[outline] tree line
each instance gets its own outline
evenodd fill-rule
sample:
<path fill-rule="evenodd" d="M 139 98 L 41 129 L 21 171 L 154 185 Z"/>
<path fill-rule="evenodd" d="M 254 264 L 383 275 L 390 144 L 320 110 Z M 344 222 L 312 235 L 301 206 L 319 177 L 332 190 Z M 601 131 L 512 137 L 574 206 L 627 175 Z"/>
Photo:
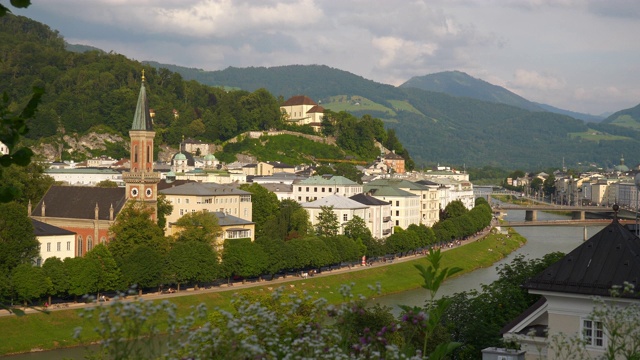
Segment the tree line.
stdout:
<path fill-rule="evenodd" d="M 448 217 L 440 223 L 449 225 L 430 228 L 423 225 L 412 225 L 405 230 L 396 227 L 395 233 L 384 239 L 377 239 L 372 236 L 363 219 L 356 216 L 345 225 L 341 235 L 339 220 L 331 207 L 322 208 L 317 226 L 312 227 L 305 209 L 293 200 L 278 201 L 273 194 L 257 184 L 242 185 L 254 194 L 254 220 L 256 224 L 256 242 L 247 239 L 226 239 L 221 247 L 217 240 L 222 232 L 213 213 L 206 212 L 188 213 L 172 225 L 180 230 L 174 235 L 165 237 L 163 228 L 151 220 L 148 210 L 131 203 L 123 208 L 110 230 L 110 241 L 106 244 L 98 244 L 83 257 L 61 259 L 53 257 L 46 259 L 42 267 L 32 266 L 32 261 L 39 256 L 39 246 L 24 207 L 14 202 L 0 205 L 2 209 L 0 237 L 0 302 L 32 302 L 46 297 L 77 298 L 87 294 L 97 294 L 122 290 L 135 286 L 139 289 L 156 289 L 162 286 L 180 286 L 228 282 L 238 278 L 247 279 L 268 275 L 283 274 L 327 267 L 359 263 L 362 257 L 377 258 L 388 254 L 399 255 L 449 242 L 453 239 L 474 234 L 489 225 L 492 217 L 490 208 L 484 199 L 478 199 L 477 204 L 471 211 L 459 211 L 459 204 L 454 202 L 444 210 Z"/>

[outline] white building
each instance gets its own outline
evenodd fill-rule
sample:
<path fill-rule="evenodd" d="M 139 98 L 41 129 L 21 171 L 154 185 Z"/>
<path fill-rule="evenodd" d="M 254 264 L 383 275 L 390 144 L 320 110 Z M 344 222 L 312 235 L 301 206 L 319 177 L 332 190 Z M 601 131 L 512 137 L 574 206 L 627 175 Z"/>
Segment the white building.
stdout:
<path fill-rule="evenodd" d="M 417 182 L 412 182 L 407 180 L 396 178 L 391 178 L 389 179 L 378 179 L 367 183 L 367 186 L 375 187 L 388 186 L 404 190 L 419 196 L 420 200 L 420 222 L 426 226 L 430 227 L 439 221 L 440 199 L 440 192 L 439 194 L 440 185 L 430 181 L 424 180 Z"/>
<path fill-rule="evenodd" d="M 391 208 L 391 219 L 394 226 L 399 226 L 404 229 L 405 229 L 412 224 L 420 225 L 420 196 L 405 190 L 386 185 L 381 185 L 379 186 L 367 184 L 365 186 L 365 192 L 381 201 L 390 202 Z"/>
<path fill-rule="evenodd" d="M 172 226 L 179 218 L 188 213 L 193 213 L 204 210 L 211 212 L 221 212 L 252 222 L 252 209 L 251 194 L 252 193 L 229 186 L 210 183 L 200 183 L 192 182 L 177 186 L 160 190 L 159 193 L 165 195 L 167 200 L 172 204 L 173 210 L 171 214 L 167 216 L 167 235 L 173 234 Z"/>
<path fill-rule="evenodd" d="M 349 198 L 364 205 L 368 206 L 368 216 L 367 226 L 371 232 L 372 236 L 379 239 L 384 238 L 392 234 L 394 223 L 392 220 L 392 211 L 390 202 L 380 200 L 372 196 L 365 194 L 357 194 Z"/>
<path fill-rule="evenodd" d="M 332 207 L 340 224 L 339 234 L 344 234 L 344 226 L 357 215 L 359 217 L 369 224 L 369 207 L 361 203 L 346 197 L 334 193 L 333 195 L 327 196 L 311 202 L 303 203 L 301 205 L 309 214 L 309 218 L 314 229 L 318 223 L 318 216 L 322 211 L 321 207 Z"/>
<path fill-rule="evenodd" d="M 106 180 L 113 181 L 120 186 L 124 186 L 121 173 L 115 170 L 107 168 L 76 168 L 54 169 L 49 169 L 45 170 L 45 174 L 51 176 L 56 181 L 75 186 L 94 186 L 99 183 Z"/>
<path fill-rule="evenodd" d="M 363 192 L 363 186 L 342 176 L 332 175 L 316 175 L 303 180 L 294 182 L 293 187 L 293 195 L 295 200 L 300 203 L 305 202 L 310 202 L 328 196 L 335 194 L 346 197 L 349 197 Z"/>
<path fill-rule="evenodd" d="M 38 258 L 34 260 L 36 266 L 42 266 L 45 260 L 52 257 L 56 257 L 62 260 L 68 257 L 75 257 L 75 245 L 76 233 L 33 219 L 31 219 L 34 229 L 34 234 L 39 242 L 40 244 L 40 254 Z"/>

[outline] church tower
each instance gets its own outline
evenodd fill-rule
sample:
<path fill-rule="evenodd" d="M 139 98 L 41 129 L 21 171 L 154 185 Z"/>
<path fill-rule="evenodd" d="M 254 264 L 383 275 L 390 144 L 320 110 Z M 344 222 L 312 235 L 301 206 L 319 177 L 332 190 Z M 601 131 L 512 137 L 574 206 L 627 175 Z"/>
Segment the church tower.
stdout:
<path fill-rule="evenodd" d="M 157 185 L 160 180 L 160 174 L 153 171 L 154 158 L 153 153 L 155 132 L 152 128 L 152 123 L 145 86 L 145 78 L 143 69 L 141 86 L 132 126 L 130 133 L 130 172 L 123 172 L 123 180 L 126 185 L 126 192 L 127 200 L 141 201 L 153 210 L 152 217 L 155 222 L 157 219 Z"/>

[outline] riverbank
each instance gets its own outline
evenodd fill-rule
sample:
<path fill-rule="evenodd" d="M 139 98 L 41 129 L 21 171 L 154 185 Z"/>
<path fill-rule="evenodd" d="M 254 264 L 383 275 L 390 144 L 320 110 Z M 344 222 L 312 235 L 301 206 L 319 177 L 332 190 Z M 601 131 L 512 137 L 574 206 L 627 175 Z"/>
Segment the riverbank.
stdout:
<path fill-rule="evenodd" d="M 392 263 L 380 263 L 370 267 L 357 267 L 319 274 L 307 279 L 292 277 L 268 282 L 240 284 L 230 287 L 224 287 L 195 291 L 186 291 L 175 294 L 161 295 L 146 295 L 142 298 L 156 301 L 167 298 L 178 306 L 180 315 L 186 315 L 193 306 L 203 303 L 210 309 L 218 307 L 229 309 L 232 297 L 237 293 L 270 291 L 282 285 L 287 291 L 305 291 L 313 296 L 325 298 L 333 304 L 343 301 L 339 291 L 340 285 L 353 283 L 352 292 L 370 297 L 379 295 L 371 292 L 369 285 L 380 284 L 382 295 L 396 293 L 420 287 L 420 277 L 414 265 L 418 263 L 427 264 L 423 256 L 412 256 L 397 259 Z M 0 318 L 0 326 L 3 330 L 0 354 L 16 353 L 76 346 L 95 341 L 99 338 L 92 332 L 97 323 L 91 319 L 84 319 L 79 316 L 80 308 L 70 308 L 45 314 L 39 313 L 31 313 L 24 317 L 8 316 Z M 464 241 L 463 245 L 445 249 L 442 266 L 449 267 L 457 266 L 463 269 L 464 274 L 476 269 L 490 266 L 524 244 L 527 240 L 512 231 L 510 234 L 492 234 Z M 82 343 L 72 338 L 74 330 L 80 326 L 84 328 Z"/>

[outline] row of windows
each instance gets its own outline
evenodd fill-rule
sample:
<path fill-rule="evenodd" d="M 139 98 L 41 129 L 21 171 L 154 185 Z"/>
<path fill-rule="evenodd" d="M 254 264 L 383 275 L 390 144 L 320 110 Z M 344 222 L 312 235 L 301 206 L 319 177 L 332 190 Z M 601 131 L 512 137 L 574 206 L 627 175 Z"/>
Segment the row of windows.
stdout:
<path fill-rule="evenodd" d="M 61 251 L 62 243 L 63 242 L 57 242 L 56 245 L 56 251 Z M 46 250 L 47 252 L 51 252 L 51 242 L 47 242 L 46 246 Z M 69 251 L 71 250 L 71 241 L 67 241 L 66 246 L 66 250 Z"/>

